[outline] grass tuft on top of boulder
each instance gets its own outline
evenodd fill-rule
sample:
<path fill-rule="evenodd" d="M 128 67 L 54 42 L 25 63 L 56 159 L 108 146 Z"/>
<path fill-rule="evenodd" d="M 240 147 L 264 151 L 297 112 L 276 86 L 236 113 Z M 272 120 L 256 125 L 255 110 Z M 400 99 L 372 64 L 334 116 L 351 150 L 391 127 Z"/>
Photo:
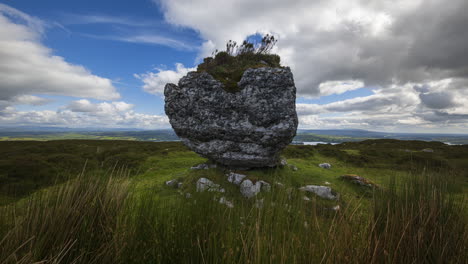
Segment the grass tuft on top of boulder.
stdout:
<path fill-rule="evenodd" d="M 250 68 L 273 67 L 281 67 L 280 62 L 280 56 L 270 53 L 277 41 L 274 36 L 267 34 L 262 39 L 260 43 L 252 43 L 246 40 L 245 39 L 239 47 L 235 41 L 230 40 L 227 42 L 225 51 L 214 51 L 212 56 L 204 58 L 203 62 L 197 66 L 197 72 L 207 72 L 224 85 L 224 91 L 235 93 L 241 90 L 237 84 L 241 79 L 244 71 Z"/>

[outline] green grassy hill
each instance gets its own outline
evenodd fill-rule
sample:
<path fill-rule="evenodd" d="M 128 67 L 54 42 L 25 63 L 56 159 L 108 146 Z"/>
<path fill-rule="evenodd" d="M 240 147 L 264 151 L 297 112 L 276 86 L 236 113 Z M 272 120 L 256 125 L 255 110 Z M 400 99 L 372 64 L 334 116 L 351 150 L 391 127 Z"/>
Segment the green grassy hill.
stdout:
<path fill-rule="evenodd" d="M 468 146 L 449 146 L 436 142 L 381 140 L 371 140 L 330 145 L 306 146 L 289 146 L 282 152 L 290 166 L 234 172 L 245 174 L 253 182 L 263 180 L 272 184 L 272 192 L 261 192 L 256 198 L 248 199 L 241 197 L 238 187 L 228 182 L 225 174 L 230 171 L 222 167 L 205 170 L 191 170 L 190 167 L 207 161 L 189 150 L 179 142 L 156 142 L 77 140 L 40 142 L 0 142 L 0 263 L 29 263 L 39 261 L 47 263 L 204 263 L 305 263 L 315 262 L 334 263 L 408 263 L 414 261 L 421 263 L 462 263 L 467 258 L 468 224 L 465 204 L 468 187 Z M 326 200 L 312 194 L 304 194 L 297 189 L 308 184 L 328 186 L 341 195 L 339 200 Z M 202 176 L 226 188 L 226 193 L 205 192 L 197 194 L 194 183 Z M 342 180 L 338 177 L 345 174 L 357 174 L 379 185 L 379 189 L 365 188 Z M 181 188 L 168 187 L 163 183 L 176 178 L 184 184 Z M 221 197 L 233 203 L 234 209 L 218 202 Z M 319 168 L 318 163 L 331 163 L 331 169 Z M 340 210 L 330 209 L 338 205 Z"/>

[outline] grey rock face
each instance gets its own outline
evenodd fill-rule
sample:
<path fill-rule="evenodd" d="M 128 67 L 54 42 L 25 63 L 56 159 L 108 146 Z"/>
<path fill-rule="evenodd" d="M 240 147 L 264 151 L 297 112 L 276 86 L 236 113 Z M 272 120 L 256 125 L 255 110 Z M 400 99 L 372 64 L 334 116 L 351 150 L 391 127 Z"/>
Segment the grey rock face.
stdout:
<path fill-rule="evenodd" d="M 223 88 L 223 84 L 207 73 L 190 72 L 179 81 L 178 85 L 168 83 L 165 88 L 165 111 L 175 132 L 188 147 L 202 156 L 229 167 L 271 167 L 279 164 L 279 152 L 291 142 L 296 133 L 298 122 L 295 106 L 296 90 L 292 74 L 289 68 L 273 68 L 265 67 L 246 70 L 238 85 L 243 90 L 235 93 L 226 92 Z"/>

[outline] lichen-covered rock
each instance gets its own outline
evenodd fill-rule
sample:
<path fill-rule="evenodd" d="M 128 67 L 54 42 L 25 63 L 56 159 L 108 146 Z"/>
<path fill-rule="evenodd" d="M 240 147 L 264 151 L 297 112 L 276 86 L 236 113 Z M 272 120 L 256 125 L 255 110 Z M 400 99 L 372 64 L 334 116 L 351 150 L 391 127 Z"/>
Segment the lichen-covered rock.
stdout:
<path fill-rule="evenodd" d="M 348 174 L 340 176 L 340 179 L 356 184 L 365 187 L 374 188 L 378 188 L 378 185 L 377 185 L 371 181 L 363 177 L 353 174 Z"/>
<path fill-rule="evenodd" d="M 231 171 L 228 175 L 227 173 L 228 178 L 228 182 L 233 183 L 237 185 L 240 185 L 244 178 L 248 176 L 245 175 L 232 172 Z"/>
<path fill-rule="evenodd" d="M 188 147 L 197 153 L 218 163 L 231 167 L 240 167 L 244 168 L 277 166 L 280 160 L 279 152 L 291 142 L 296 133 L 298 122 L 295 106 L 296 90 L 292 74 L 289 68 L 274 68 L 264 67 L 255 69 L 249 69 L 245 71 L 238 85 L 241 90 L 235 93 L 224 91 L 222 83 L 216 80 L 209 74 L 205 72 L 191 72 L 181 79 L 178 84 L 167 84 L 165 88 L 165 111 L 175 132 Z"/>
<path fill-rule="evenodd" d="M 240 187 L 240 191 L 243 196 L 247 198 L 250 198 L 255 196 L 261 191 L 269 192 L 271 190 L 271 186 L 268 182 L 262 181 L 258 181 L 254 183 L 250 180 L 248 179 L 241 182 Z"/>
<path fill-rule="evenodd" d="M 219 192 L 223 193 L 226 191 L 218 184 L 216 184 L 210 180 L 206 178 L 201 178 L 197 181 L 196 185 L 196 188 L 197 192 L 202 192 L 206 190 L 212 192 Z"/>
<path fill-rule="evenodd" d="M 312 185 L 306 185 L 306 186 L 299 188 L 299 190 L 313 193 L 320 197 L 331 200 L 335 200 L 338 199 L 339 195 L 332 191 L 331 187 Z"/>
<path fill-rule="evenodd" d="M 217 168 L 217 165 L 215 164 L 209 164 L 203 163 L 201 164 L 200 164 L 196 166 L 191 167 L 191 170 L 199 170 L 206 169 L 204 170 L 215 168 Z"/>
<path fill-rule="evenodd" d="M 319 164 L 319 167 L 326 169 L 330 169 L 331 168 L 331 164 L 327 163 L 323 163 Z"/>

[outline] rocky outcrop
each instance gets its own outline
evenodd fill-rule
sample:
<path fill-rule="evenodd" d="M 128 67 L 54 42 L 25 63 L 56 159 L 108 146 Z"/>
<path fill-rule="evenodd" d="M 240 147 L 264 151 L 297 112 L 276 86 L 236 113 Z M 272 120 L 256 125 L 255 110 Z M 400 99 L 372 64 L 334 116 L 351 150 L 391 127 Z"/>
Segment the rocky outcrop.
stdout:
<path fill-rule="evenodd" d="M 280 161 L 279 152 L 291 142 L 296 133 L 298 122 L 295 106 L 296 90 L 292 74 L 289 68 L 274 68 L 265 67 L 254 69 L 249 69 L 245 71 L 238 85 L 241 90 L 235 93 L 224 91 L 222 83 L 216 80 L 209 74 L 205 72 L 191 72 L 181 79 L 178 84 L 167 84 L 165 88 L 165 111 L 175 132 L 188 147 L 202 156 L 229 167 L 240 167 L 244 168 L 277 166 Z"/>

